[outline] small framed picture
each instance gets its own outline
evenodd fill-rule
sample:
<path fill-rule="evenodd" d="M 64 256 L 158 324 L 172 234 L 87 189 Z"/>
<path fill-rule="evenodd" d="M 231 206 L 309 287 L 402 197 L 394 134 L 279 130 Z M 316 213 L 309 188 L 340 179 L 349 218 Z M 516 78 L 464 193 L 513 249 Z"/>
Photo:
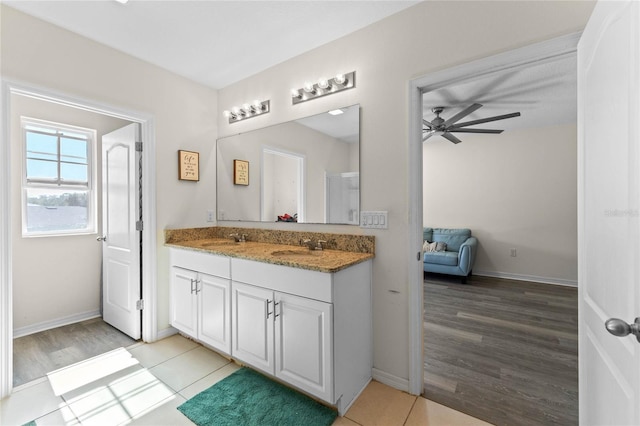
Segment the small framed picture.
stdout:
<path fill-rule="evenodd" d="M 234 160 L 234 178 L 233 180 L 235 185 L 242 185 L 249 186 L 249 161 L 241 160 Z"/>
<path fill-rule="evenodd" d="M 179 179 L 182 180 L 195 181 L 199 181 L 199 153 L 190 151 L 178 150 L 179 164 Z"/>

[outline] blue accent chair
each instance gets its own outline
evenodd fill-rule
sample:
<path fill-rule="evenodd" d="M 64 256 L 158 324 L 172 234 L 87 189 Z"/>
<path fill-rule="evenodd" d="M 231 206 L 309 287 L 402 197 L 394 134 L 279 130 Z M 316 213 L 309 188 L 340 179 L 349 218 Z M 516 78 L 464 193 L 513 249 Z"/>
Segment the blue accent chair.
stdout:
<path fill-rule="evenodd" d="M 465 284 L 467 277 L 471 275 L 476 256 L 478 243 L 476 238 L 471 236 L 471 230 L 465 229 L 423 228 L 423 240 L 430 242 L 445 242 L 447 246 L 445 251 L 423 253 L 424 271 L 436 273 L 454 275 L 462 277 L 462 283 Z"/>

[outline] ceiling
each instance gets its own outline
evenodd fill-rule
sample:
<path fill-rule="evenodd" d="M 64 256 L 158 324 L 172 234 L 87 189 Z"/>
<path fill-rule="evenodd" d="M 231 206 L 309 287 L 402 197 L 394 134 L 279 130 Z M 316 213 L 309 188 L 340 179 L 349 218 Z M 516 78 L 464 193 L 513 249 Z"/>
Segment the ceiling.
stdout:
<path fill-rule="evenodd" d="M 4 4 L 151 63 L 185 77 L 216 89 L 222 88 L 305 52 L 360 29 L 419 2 L 417 1 L 342 0 L 324 1 L 253 1 L 131 0 L 125 5 L 112 0 L 79 1 L 75 0 L 45 1 L 3 0 Z"/>
<path fill-rule="evenodd" d="M 447 119 L 475 102 L 484 106 L 459 121 L 463 122 L 521 111 L 522 116 L 473 126 L 477 128 L 508 130 L 549 126 L 576 122 L 577 112 L 577 79 L 575 54 L 570 56 L 544 63 L 527 66 L 523 68 L 508 71 L 460 84 L 425 93 L 423 97 L 423 117 L 428 120 L 435 118 L 435 114 L 430 110 L 437 105 L 446 107 L 440 117 Z M 458 135 L 463 141 L 467 134 Z"/>

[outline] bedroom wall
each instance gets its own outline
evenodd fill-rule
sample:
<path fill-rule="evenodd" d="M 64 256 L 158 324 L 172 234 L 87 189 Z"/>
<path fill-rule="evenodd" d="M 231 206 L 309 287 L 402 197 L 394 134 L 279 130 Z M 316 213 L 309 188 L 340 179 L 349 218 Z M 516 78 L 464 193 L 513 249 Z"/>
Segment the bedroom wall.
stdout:
<path fill-rule="evenodd" d="M 12 192 L 12 225 L 13 313 L 14 337 L 100 315 L 102 244 L 96 241 L 96 234 L 22 238 L 22 197 L 21 188 L 23 164 L 23 151 L 20 118 L 22 116 L 93 129 L 97 131 L 97 141 L 101 140 L 102 135 L 130 123 L 122 120 L 18 95 L 11 95 Z M 101 159 L 100 142 L 94 146 L 97 169 L 96 177 L 98 224 L 101 217 L 100 189 L 101 185 L 100 169 Z"/>
<path fill-rule="evenodd" d="M 376 241 L 376 257 L 373 263 L 373 294 L 374 374 L 376 378 L 399 388 L 407 388 L 409 371 L 408 274 L 409 263 L 416 254 L 408 254 L 409 212 L 408 173 L 408 83 L 412 78 L 533 43 L 582 30 L 593 8 L 593 2 L 552 1 L 548 2 L 428 1 L 419 4 L 359 31 L 306 53 L 219 91 L 219 109 L 223 110 L 249 99 L 271 99 L 271 113 L 229 126 L 221 115 L 217 116 L 220 137 L 357 103 L 361 105 L 360 171 L 361 181 L 361 210 L 387 210 L 389 214 L 389 228 L 385 230 L 363 230 L 358 227 L 297 225 L 295 229 L 375 235 Z M 357 71 L 357 88 L 297 105 L 291 105 L 290 89 L 302 87 L 304 82 L 353 70 Z M 287 224 L 249 225 L 285 229 Z M 451 17 L 455 17 L 455 29 L 451 23 Z"/>
<path fill-rule="evenodd" d="M 507 131 L 498 136 L 465 134 L 463 143 L 455 145 L 442 138 L 432 138 L 423 145 L 424 182 L 423 213 L 425 226 L 442 227 L 470 228 L 479 241 L 478 253 L 474 269 L 475 274 L 558 283 L 568 285 L 577 285 L 577 142 L 576 125 L 573 123 L 549 127 Z M 511 257 L 510 249 L 516 248 L 517 257 Z"/>

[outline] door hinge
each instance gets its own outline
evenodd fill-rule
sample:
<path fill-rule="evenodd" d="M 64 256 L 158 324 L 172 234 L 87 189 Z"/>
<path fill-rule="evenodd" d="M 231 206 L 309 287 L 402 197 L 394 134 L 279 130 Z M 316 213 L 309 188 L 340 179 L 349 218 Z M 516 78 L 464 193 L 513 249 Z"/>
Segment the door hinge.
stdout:
<path fill-rule="evenodd" d="M 141 142 L 135 142 L 135 148 L 136 152 L 142 152 L 143 150 L 143 143 Z"/>
<path fill-rule="evenodd" d="M 136 310 L 143 310 L 144 308 L 144 303 L 143 299 L 139 299 L 141 300 L 136 301 Z"/>
<path fill-rule="evenodd" d="M 143 221 L 137 221 L 136 224 L 136 231 L 142 231 L 143 229 Z"/>

